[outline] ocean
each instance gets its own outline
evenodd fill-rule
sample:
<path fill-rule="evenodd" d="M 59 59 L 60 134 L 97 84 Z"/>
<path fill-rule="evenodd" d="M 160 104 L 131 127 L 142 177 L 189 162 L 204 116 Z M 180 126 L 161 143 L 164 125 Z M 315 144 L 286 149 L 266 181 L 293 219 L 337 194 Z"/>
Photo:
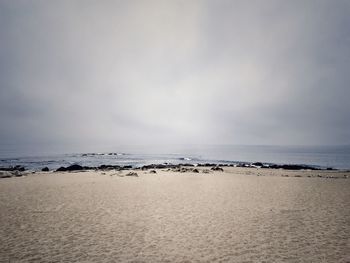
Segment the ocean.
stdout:
<path fill-rule="evenodd" d="M 249 146 L 227 145 L 210 145 L 202 146 L 165 146 L 157 147 L 151 146 L 129 146 L 117 147 L 113 150 L 97 152 L 55 153 L 45 153 L 38 151 L 29 154 L 28 152 L 0 149 L 0 167 L 6 167 L 20 165 L 30 170 L 39 170 L 46 166 L 50 169 L 56 169 L 61 166 L 68 166 L 73 164 L 77 164 L 85 166 L 98 166 L 104 164 L 123 165 L 130 165 L 137 167 L 148 164 L 173 163 L 171 164 L 186 163 L 194 164 L 199 163 L 242 163 L 258 162 L 280 164 L 301 164 L 324 168 L 330 167 L 338 169 L 350 169 L 350 146 Z"/>

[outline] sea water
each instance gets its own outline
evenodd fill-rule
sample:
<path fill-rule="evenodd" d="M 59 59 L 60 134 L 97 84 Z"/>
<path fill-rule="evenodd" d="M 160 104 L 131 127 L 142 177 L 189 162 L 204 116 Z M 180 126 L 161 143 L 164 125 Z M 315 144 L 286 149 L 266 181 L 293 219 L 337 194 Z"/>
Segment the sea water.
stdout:
<path fill-rule="evenodd" d="M 131 165 L 135 167 L 153 163 L 171 163 L 175 164 L 182 163 L 221 163 L 258 162 L 281 164 L 301 164 L 310 165 L 323 168 L 330 167 L 341 169 L 350 169 L 350 146 L 263 146 L 213 145 L 209 145 L 173 146 L 133 146 L 111 147 L 108 150 L 99 152 L 51 153 L 36 151 L 31 153 L 23 151 L 0 149 L 0 167 L 5 167 L 17 165 L 25 166 L 26 169 L 38 170 L 46 166 L 52 169 L 73 164 L 77 164 L 85 166 L 98 166 L 104 164 L 123 165 Z"/>

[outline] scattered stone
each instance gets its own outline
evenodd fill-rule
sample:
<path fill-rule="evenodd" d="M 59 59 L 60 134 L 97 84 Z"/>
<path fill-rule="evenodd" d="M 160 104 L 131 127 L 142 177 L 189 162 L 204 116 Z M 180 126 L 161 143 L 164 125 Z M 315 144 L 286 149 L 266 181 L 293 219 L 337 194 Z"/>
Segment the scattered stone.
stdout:
<path fill-rule="evenodd" d="M 156 169 L 168 169 L 166 168 L 171 169 L 180 168 L 180 165 L 176 165 L 167 163 L 163 164 L 155 164 L 145 165 L 141 167 L 141 170 Z"/>
<path fill-rule="evenodd" d="M 100 166 L 96 168 L 99 170 L 119 170 L 122 168 L 118 165 L 100 165 Z"/>
<path fill-rule="evenodd" d="M 189 172 L 193 172 L 194 169 L 190 168 L 181 167 L 180 172 L 183 173 Z"/>
<path fill-rule="evenodd" d="M 0 170 L 3 171 L 21 171 L 21 172 L 25 171 L 25 167 L 18 165 L 14 166 L 6 167 L 0 167 Z"/>
<path fill-rule="evenodd" d="M 56 172 L 61 172 L 66 171 L 68 170 L 64 167 L 58 167 L 60 168 L 56 169 Z"/>
<path fill-rule="evenodd" d="M 211 171 L 207 169 L 203 169 L 202 172 L 203 173 L 209 174 L 210 172 Z"/>
<path fill-rule="evenodd" d="M 217 166 L 217 164 L 211 163 L 203 163 L 205 164 L 201 163 L 203 164 L 199 164 L 196 166 L 203 167 L 213 167 Z"/>
<path fill-rule="evenodd" d="M 224 171 L 223 168 L 222 168 L 218 166 L 214 166 L 216 167 L 212 167 L 211 170 L 216 171 L 222 171 L 223 172 Z"/>
<path fill-rule="evenodd" d="M 12 172 L 15 177 L 21 177 L 24 175 L 19 171 L 14 171 Z"/>
<path fill-rule="evenodd" d="M 55 171 L 58 172 L 71 171 L 75 171 L 82 170 L 85 168 L 79 165 L 75 164 L 67 167 L 60 167 Z"/>
<path fill-rule="evenodd" d="M 260 162 L 254 162 L 256 163 L 252 163 L 251 165 L 257 167 L 263 167 L 264 165 Z"/>
<path fill-rule="evenodd" d="M 69 171 L 75 171 L 84 170 L 84 167 L 81 166 L 77 164 L 73 164 L 73 165 L 67 167 L 66 170 Z"/>
<path fill-rule="evenodd" d="M 150 170 L 149 173 L 152 174 L 156 174 L 157 173 L 156 170 Z"/>
<path fill-rule="evenodd" d="M 188 163 L 183 163 L 185 164 L 178 164 L 181 166 L 193 167 L 196 165 Z"/>
<path fill-rule="evenodd" d="M 0 171 L 0 178 L 10 178 L 14 175 L 10 172 L 8 171 Z"/>
<path fill-rule="evenodd" d="M 235 166 L 237 167 L 241 167 L 245 168 L 246 167 L 250 167 L 250 165 L 243 163 L 239 163 Z"/>
<path fill-rule="evenodd" d="M 46 172 L 50 171 L 49 170 L 49 168 L 47 167 L 45 167 L 41 169 L 41 171 Z"/>
<path fill-rule="evenodd" d="M 131 176 L 138 177 L 138 174 L 135 172 L 130 172 L 125 175 L 126 176 Z"/>
<path fill-rule="evenodd" d="M 270 168 L 275 169 L 293 170 L 319 170 L 321 169 L 312 166 L 304 165 L 288 164 L 280 165 L 274 164 L 270 166 Z"/>
<path fill-rule="evenodd" d="M 195 173 L 199 173 L 199 170 L 197 169 L 193 169 L 192 172 Z"/>

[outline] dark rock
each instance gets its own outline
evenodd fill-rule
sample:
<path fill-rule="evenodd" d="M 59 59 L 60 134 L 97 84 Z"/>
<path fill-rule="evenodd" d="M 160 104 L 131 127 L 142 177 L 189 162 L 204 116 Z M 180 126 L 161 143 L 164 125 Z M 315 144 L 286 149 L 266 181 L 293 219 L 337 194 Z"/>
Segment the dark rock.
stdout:
<path fill-rule="evenodd" d="M 270 166 L 270 168 L 275 169 L 293 170 L 321 170 L 319 169 L 311 166 L 305 165 L 290 164 L 286 164 L 280 165 L 274 164 Z"/>
<path fill-rule="evenodd" d="M 248 167 L 250 166 L 244 163 L 239 163 L 235 166 L 237 167 L 246 168 L 244 167 Z"/>
<path fill-rule="evenodd" d="M 141 167 L 142 170 L 155 169 L 164 169 L 168 168 L 173 169 L 178 168 L 181 166 L 179 165 L 170 164 L 166 163 L 167 164 L 155 164 L 145 165 Z"/>
<path fill-rule="evenodd" d="M 15 177 L 21 177 L 24 175 L 19 171 L 14 171 L 13 174 Z"/>
<path fill-rule="evenodd" d="M 47 167 L 45 167 L 41 169 L 41 171 L 46 172 L 50 171 L 49 170 L 49 168 Z"/>
<path fill-rule="evenodd" d="M 56 171 L 56 172 L 71 171 L 75 171 L 86 170 L 87 168 L 91 168 L 89 167 L 85 167 L 75 164 L 67 167 L 59 167 Z"/>
<path fill-rule="evenodd" d="M 212 167 L 217 166 L 217 164 L 209 163 L 200 163 L 202 164 L 198 164 L 197 166 L 202 167 Z"/>
<path fill-rule="evenodd" d="M 25 171 L 25 168 L 23 166 L 17 165 L 16 167 L 15 165 L 15 170 L 18 171 L 23 171 L 21 172 Z"/>
<path fill-rule="evenodd" d="M 260 162 L 256 162 L 251 164 L 253 165 L 251 166 L 263 167 L 264 165 Z"/>
<path fill-rule="evenodd" d="M 197 169 L 193 169 L 192 172 L 195 173 L 199 173 L 199 170 Z"/>
<path fill-rule="evenodd" d="M 156 174 L 157 173 L 156 170 L 150 170 L 149 173 L 152 174 Z"/>
<path fill-rule="evenodd" d="M 118 165 L 100 165 L 100 166 L 96 168 L 99 170 L 119 170 L 122 168 Z"/>
<path fill-rule="evenodd" d="M 189 169 L 182 167 L 180 170 L 181 173 L 184 173 L 189 171 Z"/>
<path fill-rule="evenodd" d="M 73 164 L 73 165 L 67 167 L 66 170 L 69 171 L 75 171 L 84 170 L 84 167 L 81 166 L 77 164 Z"/>
<path fill-rule="evenodd" d="M 212 167 L 211 170 L 216 171 L 224 171 L 223 168 L 222 168 L 218 166 L 214 166 L 216 167 Z"/>
<path fill-rule="evenodd" d="M 184 164 L 180 164 L 180 166 L 192 167 L 196 166 L 194 164 L 186 163 Z"/>
<path fill-rule="evenodd" d="M 68 170 L 64 167 L 58 167 L 60 168 L 56 169 L 56 172 L 61 172 L 66 171 Z"/>
<path fill-rule="evenodd" d="M 25 167 L 18 165 L 14 166 L 13 168 L 13 166 L 7 167 L 0 167 L 0 170 L 3 171 L 25 171 Z"/>
<path fill-rule="evenodd" d="M 138 174 L 135 172 L 130 172 L 125 175 L 126 176 L 131 176 L 138 177 Z"/>

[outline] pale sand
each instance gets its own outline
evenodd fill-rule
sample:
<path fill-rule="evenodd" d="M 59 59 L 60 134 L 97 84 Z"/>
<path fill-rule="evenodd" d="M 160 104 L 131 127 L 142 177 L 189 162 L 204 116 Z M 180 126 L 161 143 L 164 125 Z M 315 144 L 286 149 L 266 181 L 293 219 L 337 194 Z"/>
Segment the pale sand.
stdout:
<path fill-rule="evenodd" d="M 219 262 L 350 262 L 350 179 L 307 178 L 307 176 L 331 176 L 342 177 L 350 174 L 342 172 L 290 172 L 279 170 L 236 168 L 225 168 L 225 172 L 217 172 L 208 174 L 180 173 L 160 171 L 156 175 L 138 170 L 140 177 L 120 177 L 128 172 L 114 172 L 42 173 L 20 178 L 0 179 L 0 261 L 71 262 Z"/>

